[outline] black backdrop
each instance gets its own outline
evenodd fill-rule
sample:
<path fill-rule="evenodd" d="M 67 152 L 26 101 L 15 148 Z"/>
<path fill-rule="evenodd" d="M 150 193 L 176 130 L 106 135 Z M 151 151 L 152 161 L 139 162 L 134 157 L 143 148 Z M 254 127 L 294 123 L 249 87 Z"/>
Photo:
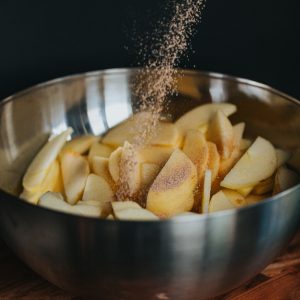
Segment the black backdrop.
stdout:
<path fill-rule="evenodd" d="M 24 0 L 0 0 L 0 98 L 39 82 L 64 75 L 105 68 L 134 66 L 136 62 L 132 49 L 133 23 L 140 33 L 147 29 L 148 23 L 160 15 L 164 0 Z M 189 62 L 184 62 L 184 66 L 205 70 L 216 71 L 248 78 L 267 83 L 288 93 L 300 98 L 300 78 L 298 74 L 300 67 L 299 55 L 300 51 L 300 0 L 208 0 L 202 22 L 198 27 L 198 32 L 191 43 L 195 52 L 191 54 Z"/>

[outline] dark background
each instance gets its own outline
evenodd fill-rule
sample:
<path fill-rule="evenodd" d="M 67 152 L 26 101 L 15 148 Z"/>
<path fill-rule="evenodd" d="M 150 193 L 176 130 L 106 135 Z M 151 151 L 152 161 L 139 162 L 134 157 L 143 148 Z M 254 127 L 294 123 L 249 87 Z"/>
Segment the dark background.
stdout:
<path fill-rule="evenodd" d="M 135 57 L 132 37 L 149 29 L 149 24 L 161 15 L 165 0 L 84 0 L 54 0 L 50 1 L 34 0 L 0 0 L 0 99 L 26 87 L 53 78 L 74 73 L 106 68 L 134 66 L 137 62 Z M 195 52 L 190 55 L 189 61 L 184 61 L 183 65 L 187 67 L 226 73 L 256 80 L 269 84 L 290 94 L 300 98 L 300 78 L 298 74 L 300 67 L 300 21 L 300 0 L 208 0 L 202 22 L 198 27 L 198 32 L 191 43 Z"/>

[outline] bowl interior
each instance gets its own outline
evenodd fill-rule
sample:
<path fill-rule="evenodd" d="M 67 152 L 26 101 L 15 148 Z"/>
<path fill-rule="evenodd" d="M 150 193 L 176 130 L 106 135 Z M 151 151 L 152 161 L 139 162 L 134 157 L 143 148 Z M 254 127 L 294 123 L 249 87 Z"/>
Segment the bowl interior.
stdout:
<path fill-rule="evenodd" d="M 0 106 L 0 188 L 10 193 L 16 194 L 20 193 L 20 184 L 22 176 L 33 157 L 51 134 L 58 134 L 69 126 L 73 127 L 75 136 L 88 133 L 98 135 L 102 134 L 125 119 L 138 109 L 136 99 L 132 91 L 132 85 L 137 79 L 136 75 L 137 70 L 116 69 L 112 70 L 95 72 L 58 79 L 39 85 L 6 99 Z M 203 73 L 194 71 L 183 71 L 178 75 L 177 84 L 178 94 L 169 98 L 168 109 L 163 112 L 168 119 L 174 120 L 197 105 L 209 102 L 230 102 L 237 105 L 238 111 L 231 119 L 233 123 L 246 122 L 246 136 L 251 138 L 259 135 L 271 140 L 275 145 L 292 151 L 300 147 L 300 104 L 289 97 L 266 86 L 253 82 L 216 74 Z"/>

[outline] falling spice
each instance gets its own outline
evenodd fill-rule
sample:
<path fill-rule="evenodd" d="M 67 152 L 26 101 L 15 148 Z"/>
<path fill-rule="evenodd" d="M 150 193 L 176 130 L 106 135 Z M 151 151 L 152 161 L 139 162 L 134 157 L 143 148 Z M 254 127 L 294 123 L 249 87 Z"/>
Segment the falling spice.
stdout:
<path fill-rule="evenodd" d="M 155 35 L 160 35 L 158 42 L 152 48 L 152 55 L 146 62 L 144 67 L 139 71 L 133 88 L 135 96 L 139 99 L 139 112 L 148 112 L 148 114 L 140 114 L 136 128 L 133 129 L 136 133 L 132 144 L 131 153 L 127 153 L 126 158 L 120 160 L 120 174 L 117 191 L 117 200 L 123 200 L 132 199 L 134 193 L 128 186 L 129 178 L 133 170 L 136 163 L 136 153 L 138 149 L 144 147 L 155 135 L 162 111 L 167 105 L 167 98 L 176 92 L 176 88 L 175 79 L 178 72 L 176 68 L 182 56 L 185 55 L 189 47 L 189 41 L 193 34 L 195 29 L 195 25 L 201 20 L 201 13 L 204 7 L 205 0 L 184 0 L 174 2 L 174 12 L 169 22 L 160 22 L 154 32 Z"/>

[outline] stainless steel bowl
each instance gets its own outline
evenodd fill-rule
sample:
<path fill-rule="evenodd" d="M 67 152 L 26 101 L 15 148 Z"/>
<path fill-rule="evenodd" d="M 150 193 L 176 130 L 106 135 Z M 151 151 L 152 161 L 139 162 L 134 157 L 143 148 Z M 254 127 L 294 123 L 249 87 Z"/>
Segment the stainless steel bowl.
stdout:
<path fill-rule="evenodd" d="M 27 166 L 50 133 L 57 133 L 69 126 L 73 127 L 76 135 L 84 133 L 100 134 L 129 116 L 136 108 L 136 99 L 132 96 L 131 84 L 137 74 L 135 69 L 116 69 L 77 75 L 55 80 L 39 85 L 10 97 L 0 104 L 0 224 L 1 236 L 7 244 L 29 267 L 54 284 L 74 294 L 107 299 L 200 299 L 215 296 L 236 287 L 259 272 L 277 256 L 287 244 L 299 226 L 300 218 L 300 185 L 259 204 L 237 210 L 230 210 L 188 219 L 151 222 L 108 221 L 69 215 L 30 205 L 13 195 L 19 192 L 21 178 Z M 300 146 L 300 104 L 290 97 L 259 83 L 217 74 L 183 71 L 185 77 L 178 81 L 178 95 L 173 97 L 167 113 L 170 118 L 176 118 L 200 103 L 229 101 L 238 105 L 238 113 L 232 118 L 233 122 L 247 121 L 247 136 L 262 135 L 281 147 L 294 149 Z"/>

